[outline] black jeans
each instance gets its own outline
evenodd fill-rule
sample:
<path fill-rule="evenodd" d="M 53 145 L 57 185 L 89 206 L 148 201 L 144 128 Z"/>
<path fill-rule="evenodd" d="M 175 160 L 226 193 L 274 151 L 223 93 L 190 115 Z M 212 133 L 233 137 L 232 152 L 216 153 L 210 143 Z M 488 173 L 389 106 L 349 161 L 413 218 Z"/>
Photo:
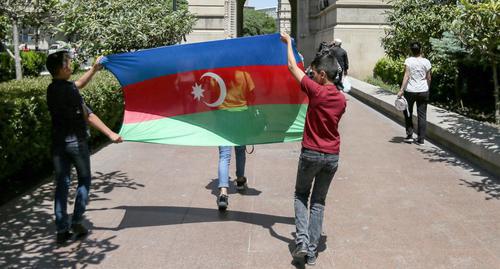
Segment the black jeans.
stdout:
<path fill-rule="evenodd" d="M 405 119 L 406 136 L 410 136 L 413 135 L 413 130 L 414 128 L 412 118 L 413 111 L 413 107 L 416 101 L 417 106 L 418 124 L 417 134 L 418 138 L 417 138 L 419 142 L 423 142 L 425 138 L 426 130 L 426 114 L 427 104 L 429 100 L 429 91 L 424 92 L 414 93 L 405 91 L 404 96 L 408 102 L 408 106 L 409 116 L 407 110 L 403 111 Z"/>

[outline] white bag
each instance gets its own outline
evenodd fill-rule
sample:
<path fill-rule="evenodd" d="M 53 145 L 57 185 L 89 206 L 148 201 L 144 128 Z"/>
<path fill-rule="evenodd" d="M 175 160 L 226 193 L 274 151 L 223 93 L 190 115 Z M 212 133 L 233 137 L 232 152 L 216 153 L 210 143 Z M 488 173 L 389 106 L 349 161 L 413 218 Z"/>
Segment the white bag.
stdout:
<path fill-rule="evenodd" d="M 397 97 L 395 101 L 395 108 L 399 111 L 404 111 L 406 110 L 409 116 L 408 105 L 408 103 L 406 99 L 402 96 L 403 97 Z"/>
<path fill-rule="evenodd" d="M 346 77 L 343 81 L 343 87 L 344 85 L 343 92 L 348 93 L 351 89 L 351 83 L 349 79 L 347 78 Z"/>

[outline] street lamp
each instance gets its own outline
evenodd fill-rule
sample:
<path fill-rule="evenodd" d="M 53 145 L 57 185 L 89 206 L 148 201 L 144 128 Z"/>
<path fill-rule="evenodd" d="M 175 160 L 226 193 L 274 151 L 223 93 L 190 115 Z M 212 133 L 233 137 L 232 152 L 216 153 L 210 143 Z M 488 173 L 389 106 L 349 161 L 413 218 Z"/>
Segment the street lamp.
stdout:
<path fill-rule="evenodd" d="M 176 11 L 177 7 L 177 0 L 173 0 L 173 11 Z"/>

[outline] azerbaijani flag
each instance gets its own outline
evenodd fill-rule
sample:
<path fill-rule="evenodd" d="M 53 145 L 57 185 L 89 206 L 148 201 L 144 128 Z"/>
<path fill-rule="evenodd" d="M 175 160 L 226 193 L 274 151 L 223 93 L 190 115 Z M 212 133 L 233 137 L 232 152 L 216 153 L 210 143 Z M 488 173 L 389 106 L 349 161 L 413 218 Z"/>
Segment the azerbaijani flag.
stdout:
<path fill-rule="evenodd" d="M 205 146 L 257 144 L 296 141 L 301 139 L 307 107 L 307 96 L 301 92 L 300 87 L 288 71 L 286 46 L 280 39 L 280 34 L 267 35 L 169 46 L 107 56 L 103 59 L 102 64 L 115 75 L 123 88 L 125 100 L 125 114 L 120 134 L 126 141 L 133 141 L 168 144 Z M 303 67 L 303 65 L 294 47 L 297 62 Z"/>

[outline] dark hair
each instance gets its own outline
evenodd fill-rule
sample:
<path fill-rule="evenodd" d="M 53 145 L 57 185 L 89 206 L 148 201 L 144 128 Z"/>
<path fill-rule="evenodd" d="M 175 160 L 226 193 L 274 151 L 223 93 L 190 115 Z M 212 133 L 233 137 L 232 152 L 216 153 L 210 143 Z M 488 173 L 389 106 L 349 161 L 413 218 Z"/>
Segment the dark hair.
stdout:
<path fill-rule="evenodd" d="M 317 72 L 324 71 L 326 74 L 328 79 L 332 82 L 336 79 L 338 72 L 338 63 L 336 59 L 333 55 L 329 54 L 324 54 L 326 55 L 320 55 L 315 58 L 311 63 L 311 67 L 315 68 Z"/>
<path fill-rule="evenodd" d="M 317 57 L 330 53 L 330 50 L 332 46 L 330 46 L 327 42 L 323 41 L 324 42 L 321 42 L 317 52 L 316 53 L 316 57 Z"/>
<path fill-rule="evenodd" d="M 419 42 L 418 42 L 415 41 L 410 43 L 410 49 L 413 56 L 417 56 L 421 54 L 421 46 Z"/>
<path fill-rule="evenodd" d="M 65 63 L 70 57 L 69 52 L 65 51 L 60 51 L 48 55 L 47 58 L 46 62 L 46 66 L 48 70 L 52 76 L 56 76 L 59 72 L 59 70 L 63 67 Z"/>

